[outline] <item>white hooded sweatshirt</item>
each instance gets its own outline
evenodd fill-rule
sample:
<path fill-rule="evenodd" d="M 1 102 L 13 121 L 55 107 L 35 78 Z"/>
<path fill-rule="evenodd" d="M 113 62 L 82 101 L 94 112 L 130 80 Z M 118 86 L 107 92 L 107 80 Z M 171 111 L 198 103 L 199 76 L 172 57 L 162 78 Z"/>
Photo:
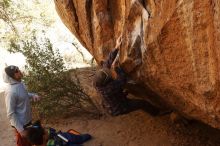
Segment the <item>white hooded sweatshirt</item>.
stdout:
<path fill-rule="evenodd" d="M 18 132 L 22 132 L 24 129 L 24 127 L 23 126 L 29 123 L 32 119 L 30 99 L 34 94 L 30 93 L 28 93 L 23 83 L 15 80 L 7 75 L 3 70 L 3 78 L 4 82 L 8 84 L 6 89 L 5 92 L 5 100 L 7 113 L 7 117 L 9 118 L 11 125 L 15 127 L 16 128 Z"/>

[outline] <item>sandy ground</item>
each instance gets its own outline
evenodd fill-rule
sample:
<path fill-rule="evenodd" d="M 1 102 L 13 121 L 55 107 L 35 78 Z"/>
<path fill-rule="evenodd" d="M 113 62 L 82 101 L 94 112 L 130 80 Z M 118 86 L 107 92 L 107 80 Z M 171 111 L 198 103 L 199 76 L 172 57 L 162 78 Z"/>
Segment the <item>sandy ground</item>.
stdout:
<path fill-rule="evenodd" d="M 220 131 L 212 128 L 206 125 L 194 121 L 187 125 L 181 123 L 173 124 L 170 120 L 169 115 L 158 117 L 153 117 L 146 113 L 140 110 L 132 112 L 126 115 L 122 115 L 117 117 L 102 117 L 99 119 L 84 118 L 74 118 L 62 120 L 56 120 L 47 125 L 55 127 L 58 129 L 67 130 L 71 128 L 79 131 L 83 133 L 90 133 L 93 137 L 93 139 L 85 144 L 85 146 L 220 146 Z"/>
<path fill-rule="evenodd" d="M 79 114 L 72 114 L 70 118 L 60 119 L 54 119 L 43 123 L 45 126 L 49 126 L 59 130 L 65 131 L 69 129 L 74 129 L 82 133 L 88 133 L 92 135 L 93 139 L 84 144 L 84 146 L 220 146 L 220 130 L 215 129 L 196 121 L 192 121 L 188 124 L 178 123 L 172 123 L 170 119 L 170 115 L 161 116 L 153 117 L 146 113 L 141 110 L 137 110 L 128 114 L 115 117 L 105 116 L 99 117 L 95 117 L 91 115 L 78 113 Z M 6 117 L 4 99 L 1 93 L 0 100 L 0 146 L 15 146 L 15 142 L 13 132 Z M 86 75 L 82 73 L 83 77 Z"/>
<path fill-rule="evenodd" d="M 4 98 L 4 94 L 2 91 L 0 94 L 0 146 L 14 146 L 15 144 L 15 139 L 14 135 L 13 130 L 10 126 L 8 119 L 6 117 L 5 102 Z"/>
<path fill-rule="evenodd" d="M 83 146 L 220 146 L 220 131 L 212 128 L 206 125 L 194 121 L 187 125 L 184 125 L 180 123 L 174 124 L 170 121 L 169 115 L 156 117 L 153 117 L 146 113 L 140 110 L 124 115 L 114 117 L 110 117 L 104 116 L 99 118 L 95 118 L 90 115 L 85 115 L 83 114 L 79 117 L 74 117 L 73 114 L 71 118 L 65 119 L 55 119 L 45 123 L 46 126 L 50 126 L 63 131 L 70 129 L 74 129 L 83 133 L 90 133 L 94 138 Z M 14 146 L 14 139 L 13 132 L 5 115 L 4 98 L 1 97 L 1 108 L 0 113 L 1 117 L 0 132 L 0 146 Z"/>

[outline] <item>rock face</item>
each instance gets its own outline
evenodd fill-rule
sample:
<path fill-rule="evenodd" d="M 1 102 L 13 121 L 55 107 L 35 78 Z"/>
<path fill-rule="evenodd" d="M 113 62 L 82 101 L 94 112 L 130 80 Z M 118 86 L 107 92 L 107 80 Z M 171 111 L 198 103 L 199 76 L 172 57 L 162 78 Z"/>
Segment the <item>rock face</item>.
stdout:
<path fill-rule="evenodd" d="M 220 53 L 220 0 L 125 0 L 55 0 L 56 9 L 63 22 L 82 44 L 94 57 L 99 62 L 107 57 L 108 53 L 113 50 L 117 39 L 121 36 L 122 42 L 120 47 L 119 62 L 129 75 L 137 82 L 157 94 L 162 102 L 162 105 L 171 107 L 189 118 L 197 119 L 214 127 L 220 128 L 220 83 L 219 79 L 220 59 L 219 61 Z"/>

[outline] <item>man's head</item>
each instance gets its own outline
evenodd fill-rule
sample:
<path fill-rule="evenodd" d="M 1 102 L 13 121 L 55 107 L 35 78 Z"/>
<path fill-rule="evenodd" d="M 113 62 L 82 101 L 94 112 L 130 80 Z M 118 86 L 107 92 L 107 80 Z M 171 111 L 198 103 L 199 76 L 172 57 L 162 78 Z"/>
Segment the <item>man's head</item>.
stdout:
<path fill-rule="evenodd" d="M 25 130 L 27 133 L 27 138 L 29 142 L 33 145 L 42 145 L 44 142 L 44 133 L 45 135 L 44 129 L 41 125 L 39 121 L 38 121 L 31 126 L 26 128 Z"/>
<path fill-rule="evenodd" d="M 99 87 L 100 86 L 105 86 L 111 79 L 112 81 L 112 77 L 110 69 L 106 68 L 104 68 L 99 70 L 98 70 L 95 75 L 94 80 L 94 84 Z"/>
<path fill-rule="evenodd" d="M 18 81 L 21 81 L 21 79 L 23 76 L 23 75 L 17 66 L 11 65 L 9 67 L 8 65 L 5 69 L 5 73 L 10 77 Z"/>

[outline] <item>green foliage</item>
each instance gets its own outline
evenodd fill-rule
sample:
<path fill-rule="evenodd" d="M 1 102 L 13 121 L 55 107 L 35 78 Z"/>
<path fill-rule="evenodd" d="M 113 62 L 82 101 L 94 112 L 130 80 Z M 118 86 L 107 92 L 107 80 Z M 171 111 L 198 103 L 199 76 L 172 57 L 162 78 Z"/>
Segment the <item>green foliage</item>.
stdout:
<path fill-rule="evenodd" d="M 35 92 L 39 94 L 43 97 L 39 104 L 35 104 L 35 108 L 40 112 L 42 116 L 47 117 L 45 116 L 64 115 L 69 114 L 76 110 L 82 110 L 86 111 L 89 109 L 95 109 L 95 107 L 90 99 L 83 91 L 79 84 L 71 80 L 69 72 L 66 69 L 64 65 L 63 60 L 58 51 L 53 49 L 52 45 L 48 39 L 38 39 L 33 35 L 30 40 L 24 41 L 18 45 L 11 41 L 11 48 L 8 50 L 11 52 L 19 52 L 23 53 L 26 58 L 27 65 L 26 66 L 27 73 L 24 78 L 26 84 L 29 90 Z"/>
<path fill-rule="evenodd" d="M 1 0 L 0 3 L 0 19 L 11 27 L 12 31 L 16 34 L 17 34 L 17 31 L 11 19 L 11 15 L 10 14 L 11 10 L 10 8 L 11 4 L 11 0 Z"/>
<path fill-rule="evenodd" d="M 10 44 L 9 40 L 13 39 L 18 42 L 21 40 L 26 40 L 34 30 L 40 33 L 41 33 L 42 30 L 47 30 L 54 24 L 55 20 L 54 10 L 53 1 L 51 0 L 45 0 L 42 2 L 38 0 L 33 0 L 35 1 L 29 0 L 0 0 L 0 47 L 4 48 L 8 47 L 8 44 Z"/>
<path fill-rule="evenodd" d="M 1 0 L 0 2 L 0 6 L 6 8 L 8 8 L 10 5 L 11 0 Z"/>

